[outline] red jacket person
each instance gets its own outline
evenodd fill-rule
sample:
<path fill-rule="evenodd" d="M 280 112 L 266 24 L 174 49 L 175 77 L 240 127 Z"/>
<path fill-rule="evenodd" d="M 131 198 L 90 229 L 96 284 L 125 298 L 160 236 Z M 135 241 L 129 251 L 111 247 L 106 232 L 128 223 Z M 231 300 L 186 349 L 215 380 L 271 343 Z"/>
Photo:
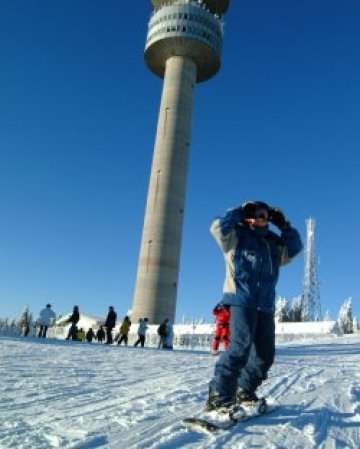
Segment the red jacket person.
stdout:
<path fill-rule="evenodd" d="M 229 343 L 230 327 L 230 307 L 222 304 L 218 304 L 213 310 L 213 314 L 216 318 L 215 325 L 215 336 L 212 345 L 212 354 L 216 355 L 218 352 L 220 342 L 222 343 L 225 349 L 227 349 Z"/>

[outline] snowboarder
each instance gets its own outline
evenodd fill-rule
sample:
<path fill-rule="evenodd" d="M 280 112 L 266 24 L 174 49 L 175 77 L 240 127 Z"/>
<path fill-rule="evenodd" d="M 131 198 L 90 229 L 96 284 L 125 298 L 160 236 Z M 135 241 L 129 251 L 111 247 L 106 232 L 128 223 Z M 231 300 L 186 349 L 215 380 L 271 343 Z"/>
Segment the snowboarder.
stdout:
<path fill-rule="evenodd" d="M 117 315 L 115 311 L 113 306 L 111 306 L 110 305 L 108 314 L 106 319 L 104 325 L 106 328 L 106 344 L 111 344 L 113 343 L 112 332 L 116 324 Z"/>
<path fill-rule="evenodd" d="M 47 331 L 49 326 L 50 326 L 54 323 L 56 316 L 52 309 L 51 308 L 51 304 L 47 304 L 45 308 L 41 310 L 38 321 L 39 323 L 40 328 L 39 330 L 38 337 L 46 338 Z"/>
<path fill-rule="evenodd" d="M 247 404 L 257 402 L 256 390 L 267 377 L 267 373 L 274 361 L 275 345 L 274 305 L 275 299 L 275 288 L 279 273 L 279 267 L 291 261 L 303 249 L 299 233 L 289 223 L 281 210 L 259 201 L 244 203 L 241 207 L 228 211 L 225 217 L 214 219 L 211 228 L 211 232 L 222 250 L 225 258 L 226 273 L 222 303 L 230 306 L 230 343 L 226 352 L 221 355 L 215 367 L 213 378 L 209 385 L 209 393 L 206 410 L 229 413 L 240 404 Z M 269 222 L 278 228 L 280 235 L 269 229 Z"/>
<path fill-rule="evenodd" d="M 127 347 L 128 341 L 128 336 L 131 325 L 131 322 L 128 316 L 125 316 L 123 321 L 120 327 L 119 332 L 119 336 L 117 344 L 120 345 L 124 340 L 124 342 Z"/>
<path fill-rule="evenodd" d="M 167 330 L 169 319 L 167 318 L 158 326 L 157 331 L 157 332 L 159 336 L 158 348 L 164 348 L 167 336 Z"/>
<path fill-rule="evenodd" d="M 64 324 L 71 323 L 71 326 L 69 330 L 68 335 L 66 338 L 68 340 L 72 339 L 73 340 L 77 340 L 77 334 L 78 330 L 77 325 L 80 319 L 80 315 L 78 306 L 74 306 L 72 314 L 69 317 L 65 322 Z"/>
<path fill-rule="evenodd" d="M 148 318 L 143 318 L 145 319 L 140 318 L 138 322 L 139 323 L 138 328 L 138 338 L 134 345 L 134 347 L 138 347 L 137 346 L 140 342 L 141 347 L 144 347 L 146 337 L 146 333 L 148 328 L 147 324 L 148 322 Z"/>
<path fill-rule="evenodd" d="M 102 342 L 105 338 L 105 333 L 102 326 L 101 325 L 96 334 L 96 337 L 99 343 L 103 343 Z"/>
<path fill-rule="evenodd" d="M 226 351 L 229 343 L 230 325 L 230 306 L 222 304 L 217 304 L 213 310 L 213 314 L 216 318 L 215 325 L 215 334 L 214 339 L 212 345 L 212 354 L 217 356 L 219 347 L 221 341 Z"/>

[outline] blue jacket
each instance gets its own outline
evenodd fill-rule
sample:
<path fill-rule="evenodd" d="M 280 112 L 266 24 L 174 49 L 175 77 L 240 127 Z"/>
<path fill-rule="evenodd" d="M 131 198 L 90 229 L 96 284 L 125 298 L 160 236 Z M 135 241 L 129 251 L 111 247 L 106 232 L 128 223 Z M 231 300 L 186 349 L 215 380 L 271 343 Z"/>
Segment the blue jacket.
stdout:
<path fill-rule="evenodd" d="M 272 313 L 275 307 L 275 289 L 279 274 L 279 267 L 288 263 L 301 251 L 303 246 L 298 231 L 290 226 L 283 230 L 280 236 L 273 232 L 267 227 L 252 227 L 242 222 L 243 214 L 241 209 L 229 210 L 225 217 L 215 219 L 211 227 L 211 232 L 221 248 L 225 257 L 226 272 L 223 290 L 224 294 L 222 303 L 232 305 L 241 305 Z"/>

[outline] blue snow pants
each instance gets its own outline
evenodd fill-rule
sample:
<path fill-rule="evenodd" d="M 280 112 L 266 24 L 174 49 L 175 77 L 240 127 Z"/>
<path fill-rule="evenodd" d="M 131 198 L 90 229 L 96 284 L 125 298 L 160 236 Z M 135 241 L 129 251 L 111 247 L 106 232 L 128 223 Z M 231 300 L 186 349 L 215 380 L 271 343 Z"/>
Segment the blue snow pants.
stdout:
<path fill-rule="evenodd" d="M 267 374 L 274 361 L 275 349 L 275 326 L 273 314 L 242 306 L 231 306 L 230 331 L 230 343 L 226 352 L 221 355 L 215 367 L 214 376 L 210 383 L 210 390 L 218 392 L 221 400 L 224 402 L 231 402 L 235 400 L 237 387 L 253 393 L 261 383 L 267 378 Z"/>

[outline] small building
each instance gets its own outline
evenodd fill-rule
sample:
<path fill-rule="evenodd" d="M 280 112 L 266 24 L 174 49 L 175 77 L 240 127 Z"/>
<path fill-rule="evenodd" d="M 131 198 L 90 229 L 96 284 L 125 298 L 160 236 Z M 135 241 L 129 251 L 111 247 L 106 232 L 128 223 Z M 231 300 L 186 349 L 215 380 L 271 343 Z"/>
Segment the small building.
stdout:
<path fill-rule="evenodd" d="M 316 339 L 328 336 L 336 336 L 341 334 L 336 321 L 311 321 L 307 322 L 276 322 L 276 342 L 278 343 L 292 341 L 298 341 L 312 339 Z"/>

